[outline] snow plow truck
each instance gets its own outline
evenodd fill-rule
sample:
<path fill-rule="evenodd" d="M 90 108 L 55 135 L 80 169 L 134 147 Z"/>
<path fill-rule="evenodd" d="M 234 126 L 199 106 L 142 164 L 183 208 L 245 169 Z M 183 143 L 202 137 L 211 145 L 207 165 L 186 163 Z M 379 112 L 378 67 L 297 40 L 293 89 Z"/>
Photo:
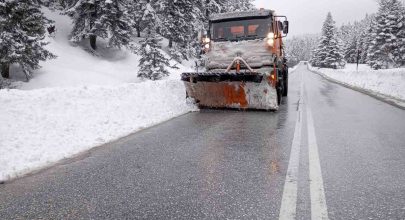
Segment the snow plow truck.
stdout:
<path fill-rule="evenodd" d="M 286 16 L 277 16 L 273 10 L 260 9 L 255 11 L 237 12 L 211 15 L 209 21 L 209 29 L 202 38 L 202 46 L 204 53 L 205 72 L 192 72 L 182 73 L 182 80 L 185 84 L 187 97 L 193 98 L 196 104 L 201 108 L 228 108 L 244 110 L 252 109 L 261 110 L 278 110 L 283 98 L 288 95 L 288 70 L 284 53 L 282 40 L 289 32 L 289 23 Z"/>

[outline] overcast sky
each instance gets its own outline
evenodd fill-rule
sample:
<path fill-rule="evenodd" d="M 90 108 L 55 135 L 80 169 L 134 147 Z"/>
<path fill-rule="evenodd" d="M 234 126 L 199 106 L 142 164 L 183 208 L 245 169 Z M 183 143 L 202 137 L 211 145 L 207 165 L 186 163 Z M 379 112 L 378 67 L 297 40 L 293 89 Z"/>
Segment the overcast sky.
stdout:
<path fill-rule="evenodd" d="M 285 15 L 289 18 L 290 24 L 290 35 L 298 35 L 308 33 L 320 33 L 323 21 L 324 21 L 328 12 L 332 12 L 332 16 L 338 25 L 362 19 L 367 13 L 370 14 L 375 12 L 379 9 L 376 0 L 254 0 L 258 8 L 263 8 L 275 10 L 278 15 Z"/>

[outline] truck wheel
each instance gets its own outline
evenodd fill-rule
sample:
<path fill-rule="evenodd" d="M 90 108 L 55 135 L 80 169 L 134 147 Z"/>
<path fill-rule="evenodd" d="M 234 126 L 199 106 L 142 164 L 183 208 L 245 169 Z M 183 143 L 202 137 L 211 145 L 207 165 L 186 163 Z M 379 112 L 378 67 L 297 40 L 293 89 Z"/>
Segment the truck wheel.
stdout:
<path fill-rule="evenodd" d="M 277 91 L 277 103 L 280 107 L 282 101 L 283 93 L 281 88 L 278 88 Z"/>
<path fill-rule="evenodd" d="M 283 91 L 283 95 L 284 97 L 288 96 L 288 72 L 284 72 L 284 76 L 283 79 L 284 77 L 283 84 L 284 85 L 283 88 L 284 86 Z"/>

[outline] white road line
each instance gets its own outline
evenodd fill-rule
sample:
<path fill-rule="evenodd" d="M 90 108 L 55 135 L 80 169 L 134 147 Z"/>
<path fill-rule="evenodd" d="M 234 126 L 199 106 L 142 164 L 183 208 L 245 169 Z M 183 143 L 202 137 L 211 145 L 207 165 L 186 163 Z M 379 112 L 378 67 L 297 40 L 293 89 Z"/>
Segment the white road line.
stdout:
<path fill-rule="evenodd" d="M 311 206 L 311 220 L 325 220 L 329 219 L 328 214 L 324 188 L 321 169 L 317 141 L 315 133 L 314 124 L 311 110 L 308 104 L 306 107 L 307 115 L 308 140 L 309 167 L 310 190 Z"/>
<path fill-rule="evenodd" d="M 298 105 L 297 120 L 296 120 L 294 136 L 291 149 L 290 158 L 286 178 L 284 188 L 281 205 L 279 217 L 280 220 L 284 220 L 295 219 L 296 215 L 297 193 L 297 188 L 299 165 L 300 152 L 301 144 L 302 122 L 302 108 L 301 104 L 303 95 L 303 82 L 301 79 L 300 99 Z M 302 73 L 301 76 L 302 79 Z"/>

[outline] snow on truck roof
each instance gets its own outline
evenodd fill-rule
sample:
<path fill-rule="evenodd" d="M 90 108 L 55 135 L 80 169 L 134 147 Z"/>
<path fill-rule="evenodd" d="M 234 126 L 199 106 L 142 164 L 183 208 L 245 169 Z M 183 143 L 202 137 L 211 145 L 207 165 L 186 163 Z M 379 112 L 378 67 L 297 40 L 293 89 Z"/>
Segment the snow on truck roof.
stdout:
<path fill-rule="evenodd" d="M 237 12 L 222 13 L 216 14 L 212 14 L 210 17 L 210 21 L 218 21 L 231 19 L 236 18 L 264 17 L 268 17 L 272 15 L 274 11 L 270 10 L 251 10 L 253 11 Z"/>

